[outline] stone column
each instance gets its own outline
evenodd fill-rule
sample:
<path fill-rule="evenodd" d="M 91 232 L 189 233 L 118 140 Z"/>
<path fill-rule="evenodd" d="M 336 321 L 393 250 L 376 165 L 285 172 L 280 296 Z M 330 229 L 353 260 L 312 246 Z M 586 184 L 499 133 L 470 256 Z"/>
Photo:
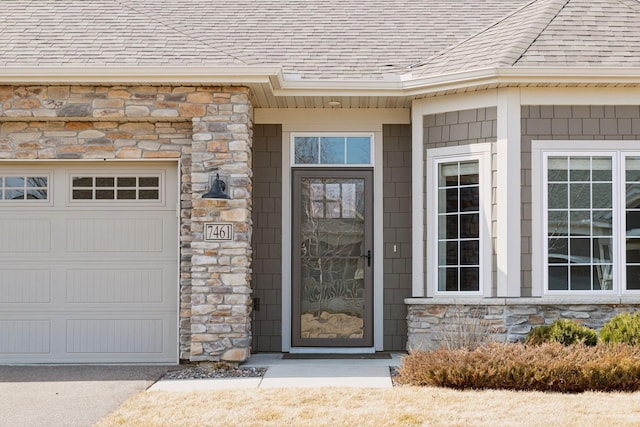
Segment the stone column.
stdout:
<path fill-rule="evenodd" d="M 252 186 L 251 151 L 252 133 L 251 108 L 248 89 L 239 87 L 226 87 L 200 93 L 204 97 L 208 96 L 206 115 L 193 119 L 192 186 L 192 246 L 191 344 L 190 361 L 219 361 L 242 362 L 250 356 L 251 331 L 251 300 L 250 296 L 251 260 L 251 200 Z M 204 241 L 204 225 L 209 222 L 232 223 L 235 234 L 232 241 Z M 217 173 L 227 176 L 226 190 L 231 199 L 203 199 L 202 195 L 208 191 L 209 177 Z"/>

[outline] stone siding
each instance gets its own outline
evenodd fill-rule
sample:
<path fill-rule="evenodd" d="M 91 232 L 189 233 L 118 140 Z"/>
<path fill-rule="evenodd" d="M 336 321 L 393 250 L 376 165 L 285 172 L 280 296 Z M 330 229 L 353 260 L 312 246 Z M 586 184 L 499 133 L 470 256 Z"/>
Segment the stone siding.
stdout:
<path fill-rule="evenodd" d="M 411 125 L 384 125 L 383 130 L 383 176 L 384 188 L 383 195 L 384 283 L 383 297 L 384 323 L 383 349 L 389 351 L 403 351 L 406 347 L 407 334 L 406 309 L 404 299 L 411 296 L 411 165 L 412 161 L 411 148 Z"/>
<path fill-rule="evenodd" d="M 193 361 L 218 360 L 242 361 L 249 356 L 250 336 L 251 184 L 251 108 L 248 89 L 242 87 L 123 86 L 0 86 L 0 159 L 31 159 L 35 161 L 58 159 L 179 159 L 181 169 L 180 260 L 180 359 Z M 203 242 L 203 223 L 217 220 L 235 223 L 235 241 L 222 243 Z M 216 171 L 229 176 L 228 191 L 232 200 L 204 200 L 200 197 L 207 189 L 209 176 Z"/>
<path fill-rule="evenodd" d="M 531 166 L 531 140 L 640 140 L 640 106 L 521 106 L 521 121 L 522 143 L 521 149 L 522 181 L 521 193 L 522 213 L 522 256 L 521 260 L 522 270 L 522 296 L 531 296 L 532 288 L 532 221 L 531 213 L 533 209 L 531 187 L 532 183 Z"/>
<path fill-rule="evenodd" d="M 455 337 L 461 323 L 467 330 L 480 331 L 490 339 L 502 342 L 513 342 L 524 341 L 526 335 L 533 327 L 545 324 L 549 324 L 558 319 L 570 319 L 589 327 L 599 330 L 609 319 L 622 312 L 634 312 L 640 309 L 640 305 L 632 304 L 598 304 L 581 303 L 563 304 L 541 303 L 529 298 L 513 303 L 499 299 L 491 301 L 480 301 L 476 304 L 422 304 L 418 302 L 408 304 L 408 327 L 409 333 L 408 350 L 437 349 L 443 344 L 443 336 Z"/>
<path fill-rule="evenodd" d="M 259 309 L 253 312 L 253 341 L 252 350 L 258 352 L 278 352 L 282 351 L 282 241 L 282 128 L 278 125 L 256 125 L 254 129 L 254 170 L 253 229 L 253 271 L 252 282 L 253 296 L 260 300 Z"/>

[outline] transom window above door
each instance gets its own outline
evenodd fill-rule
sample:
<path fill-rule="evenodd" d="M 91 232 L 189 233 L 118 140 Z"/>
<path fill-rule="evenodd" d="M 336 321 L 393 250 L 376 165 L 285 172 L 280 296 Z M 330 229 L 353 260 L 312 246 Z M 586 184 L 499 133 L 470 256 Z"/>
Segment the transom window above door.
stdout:
<path fill-rule="evenodd" d="M 369 166 L 373 165 L 372 152 L 373 138 L 372 134 L 297 134 L 292 137 L 293 141 L 292 146 L 292 157 L 294 166 L 315 165 L 328 165 Z"/>

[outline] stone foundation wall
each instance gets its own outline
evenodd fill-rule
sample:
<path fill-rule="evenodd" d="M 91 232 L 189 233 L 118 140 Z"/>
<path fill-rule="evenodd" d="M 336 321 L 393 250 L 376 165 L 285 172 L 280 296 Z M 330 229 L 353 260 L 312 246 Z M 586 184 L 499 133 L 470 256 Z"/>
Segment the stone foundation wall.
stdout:
<path fill-rule="evenodd" d="M 598 304 L 580 303 L 562 304 L 549 302 L 541 303 L 531 298 L 516 302 L 499 299 L 495 301 L 483 301 L 478 303 L 448 304 L 422 303 L 418 300 L 408 304 L 408 337 L 407 350 L 435 349 L 441 347 L 444 335 L 453 336 L 461 323 L 466 331 L 479 331 L 492 339 L 502 342 L 512 342 L 523 341 L 526 335 L 533 327 L 545 324 L 549 324 L 558 319 L 571 319 L 591 328 L 600 329 L 609 319 L 622 312 L 634 312 L 640 309 L 640 304 Z"/>
<path fill-rule="evenodd" d="M 251 194 L 252 190 L 251 175 L 252 114 L 248 88 L 241 87 L 195 86 L 95 86 L 88 85 L 21 86 L 0 85 L 0 159 L 29 159 L 34 161 L 88 159 L 175 159 L 180 161 L 180 211 L 180 339 L 180 359 L 195 361 L 217 360 L 242 361 L 250 354 Z M 231 242 L 205 242 L 203 238 L 204 222 L 233 222 L 236 237 Z M 207 191 L 209 176 L 216 172 L 228 176 L 227 191 L 231 200 L 213 200 L 200 198 Z"/>

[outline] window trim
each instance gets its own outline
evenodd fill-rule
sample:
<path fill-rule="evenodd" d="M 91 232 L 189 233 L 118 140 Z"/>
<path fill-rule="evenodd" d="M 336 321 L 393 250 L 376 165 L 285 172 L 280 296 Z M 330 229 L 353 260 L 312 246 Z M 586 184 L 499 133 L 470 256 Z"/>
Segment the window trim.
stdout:
<path fill-rule="evenodd" d="M 290 137 L 290 167 L 295 168 L 346 168 L 373 167 L 375 164 L 375 133 L 371 132 L 291 132 Z M 301 164 L 295 163 L 295 137 L 316 137 L 320 138 L 325 137 L 338 137 L 342 138 L 357 137 L 368 137 L 370 140 L 370 162 L 366 163 L 350 164 L 346 163 L 342 164 L 326 163 Z"/>
<path fill-rule="evenodd" d="M 426 285 L 427 296 L 434 297 L 468 296 L 473 297 L 490 297 L 492 293 L 492 267 L 491 198 L 491 182 L 492 170 L 491 165 L 492 143 L 479 143 L 452 147 L 427 149 L 426 176 L 426 226 L 427 230 L 426 251 Z M 480 210 L 480 231 L 479 235 L 480 247 L 480 287 L 478 291 L 438 291 L 438 194 L 437 190 L 438 176 L 438 165 L 442 163 L 465 161 L 478 161 L 479 172 Z"/>
<path fill-rule="evenodd" d="M 137 172 L 125 171 L 118 169 L 112 171 L 96 173 L 97 172 L 84 169 L 80 169 L 66 172 L 66 206 L 101 206 L 105 207 L 124 206 L 165 206 L 166 181 L 165 172 L 162 170 L 146 170 L 142 172 Z M 139 177 L 155 177 L 159 178 L 158 189 L 159 194 L 159 199 L 73 199 L 73 178 L 82 176 L 91 177 Z"/>
<path fill-rule="evenodd" d="M 532 246 L 531 250 L 532 260 L 532 296 L 565 297 L 569 296 L 582 297 L 597 297 L 631 295 L 640 295 L 640 290 L 627 290 L 626 285 L 626 251 L 625 247 L 626 213 L 625 170 L 624 159 L 629 156 L 640 156 L 639 141 L 628 140 L 532 140 L 532 181 Z M 547 157 L 556 156 L 612 156 L 612 241 L 613 263 L 612 270 L 614 279 L 612 290 L 548 290 L 548 248 L 546 242 L 547 232 Z"/>
<path fill-rule="evenodd" d="M 15 173 L 10 172 L 4 173 L 0 173 L 0 177 L 20 177 L 24 178 L 33 177 L 47 177 L 47 199 L 8 199 L 0 198 L 0 202 L 4 207 L 17 206 L 24 206 L 25 204 L 32 205 L 38 204 L 39 205 L 46 205 L 50 206 L 53 205 L 53 174 L 51 170 L 46 170 L 38 171 L 29 169 Z M 4 189 L 4 186 L 0 186 L 0 189 Z"/>

